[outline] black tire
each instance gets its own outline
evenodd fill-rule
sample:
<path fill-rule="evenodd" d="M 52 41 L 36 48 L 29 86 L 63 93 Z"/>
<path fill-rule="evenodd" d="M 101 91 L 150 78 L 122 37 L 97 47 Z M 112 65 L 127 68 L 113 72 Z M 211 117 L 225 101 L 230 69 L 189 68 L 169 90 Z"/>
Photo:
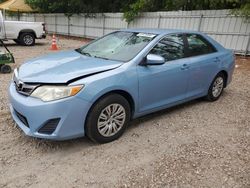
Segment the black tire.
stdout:
<path fill-rule="evenodd" d="M 1 73 L 5 73 L 4 74 L 12 72 L 11 71 L 11 67 L 8 65 L 2 65 L 1 68 Z"/>
<path fill-rule="evenodd" d="M 219 75 L 218 73 L 212 82 L 209 88 L 208 93 L 206 97 L 207 100 L 212 102 L 218 100 L 223 92 L 225 84 L 225 75 L 223 73 L 219 73 Z M 213 91 L 214 86 L 218 80 L 223 80 L 223 83 L 221 85 L 221 90 L 219 90 L 219 91 L 215 96 L 215 92 L 214 94 Z"/>
<path fill-rule="evenodd" d="M 22 45 L 27 46 L 33 46 L 35 43 L 35 37 L 33 33 L 21 33 L 18 40 L 19 40 Z"/>
<path fill-rule="evenodd" d="M 131 115 L 131 111 L 130 106 L 127 100 L 122 96 L 118 94 L 110 94 L 103 97 L 96 102 L 90 110 L 87 117 L 85 127 L 85 131 L 87 136 L 93 141 L 99 143 L 107 143 L 113 141 L 117 139 L 122 135 L 126 128 L 130 120 Z M 118 107 L 124 110 L 122 112 L 124 115 L 124 111 L 126 115 L 123 120 L 124 121 L 123 125 L 118 128 L 117 132 L 110 136 L 104 136 L 98 128 L 98 124 L 101 113 L 105 112 L 105 109 L 109 107 L 111 105 L 116 105 L 120 106 Z M 113 115 L 109 117 L 110 118 L 104 122 L 111 121 L 113 122 L 109 123 L 104 123 L 109 125 L 106 125 L 103 127 L 111 126 L 115 122 L 113 119 Z M 115 131 L 115 128 L 111 128 L 112 131 Z M 109 130 L 105 131 L 103 132 L 109 132 L 107 131 Z M 115 112 L 114 108 L 113 109 Z"/>
<path fill-rule="evenodd" d="M 20 40 L 16 39 L 12 40 L 17 44 L 21 44 Z"/>

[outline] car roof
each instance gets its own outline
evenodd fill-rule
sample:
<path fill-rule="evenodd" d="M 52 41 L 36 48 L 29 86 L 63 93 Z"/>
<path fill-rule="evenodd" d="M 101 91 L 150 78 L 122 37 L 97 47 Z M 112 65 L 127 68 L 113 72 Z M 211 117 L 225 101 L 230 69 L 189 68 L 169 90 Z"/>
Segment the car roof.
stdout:
<path fill-rule="evenodd" d="M 159 35 L 164 35 L 174 33 L 194 33 L 201 34 L 200 32 L 196 31 L 189 30 L 175 29 L 154 29 L 140 28 L 136 29 L 135 28 L 131 29 L 125 29 L 121 31 L 137 32 L 148 33 Z"/>
<path fill-rule="evenodd" d="M 168 34 L 181 33 L 198 34 L 204 37 L 212 44 L 218 49 L 216 50 L 222 50 L 225 48 L 222 46 L 216 41 L 207 35 L 201 32 L 192 30 L 178 29 L 159 29 L 141 28 L 132 28 L 130 29 L 124 29 L 120 31 L 124 31 L 133 32 L 144 33 L 153 34 L 163 36 Z"/>

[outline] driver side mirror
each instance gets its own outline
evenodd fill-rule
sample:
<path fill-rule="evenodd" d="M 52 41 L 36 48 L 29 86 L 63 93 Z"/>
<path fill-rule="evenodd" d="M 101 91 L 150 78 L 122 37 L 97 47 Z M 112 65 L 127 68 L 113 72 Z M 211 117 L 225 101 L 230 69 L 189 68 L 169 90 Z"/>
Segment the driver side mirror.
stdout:
<path fill-rule="evenodd" d="M 145 65 L 161 65 L 165 63 L 165 58 L 164 58 L 161 56 L 153 54 L 149 54 L 146 56 L 146 60 Z"/>

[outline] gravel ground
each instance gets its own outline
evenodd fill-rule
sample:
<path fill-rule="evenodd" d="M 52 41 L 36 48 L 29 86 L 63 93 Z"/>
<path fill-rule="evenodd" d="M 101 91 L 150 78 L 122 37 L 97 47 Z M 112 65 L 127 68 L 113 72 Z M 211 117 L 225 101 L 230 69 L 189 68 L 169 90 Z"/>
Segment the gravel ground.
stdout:
<path fill-rule="evenodd" d="M 238 58 L 233 82 L 225 91 L 222 97 L 217 102 L 211 103 L 198 99 L 182 105 L 149 115 L 133 121 L 123 136 L 118 140 L 108 144 L 101 145 L 95 144 L 84 138 L 60 142 L 47 141 L 26 137 L 13 122 L 8 109 L 7 88 L 12 75 L 0 75 L 0 187 L 105 187 L 246 187 L 250 187 L 250 59 Z M 14 54 L 17 62 L 14 67 L 18 66 L 26 60 L 49 52 L 50 40 L 39 40 L 37 45 L 33 47 L 21 47 L 9 41 L 8 46 Z M 59 42 L 60 49 L 76 48 L 87 41 L 61 38 Z"/>

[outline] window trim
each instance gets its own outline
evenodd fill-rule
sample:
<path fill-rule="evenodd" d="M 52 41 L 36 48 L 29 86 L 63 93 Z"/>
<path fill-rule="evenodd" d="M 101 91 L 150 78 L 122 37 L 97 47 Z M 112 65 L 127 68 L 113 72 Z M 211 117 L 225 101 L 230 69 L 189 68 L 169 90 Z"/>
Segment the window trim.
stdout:
<path fill-rule="evenodd" d="M 195 57 L 207 55 L 212 54 L 218 52 L 217 48 L 211 43 L 203 36 L 201 34 L 195 33 L 183 33 L 183 35 L 185 39 L 187 45 L 186 48 L 186 54 L 187 52 L 186 57 L 190 58 L 188 57 Z M 204 43 L 212 48 L 213 52 L 209 53 L 196 55 L 192 55 L 190 54 L 189 45 L 188 39 L 187 35 L 197 35 L 199 39 L 201 39 Z"/>

